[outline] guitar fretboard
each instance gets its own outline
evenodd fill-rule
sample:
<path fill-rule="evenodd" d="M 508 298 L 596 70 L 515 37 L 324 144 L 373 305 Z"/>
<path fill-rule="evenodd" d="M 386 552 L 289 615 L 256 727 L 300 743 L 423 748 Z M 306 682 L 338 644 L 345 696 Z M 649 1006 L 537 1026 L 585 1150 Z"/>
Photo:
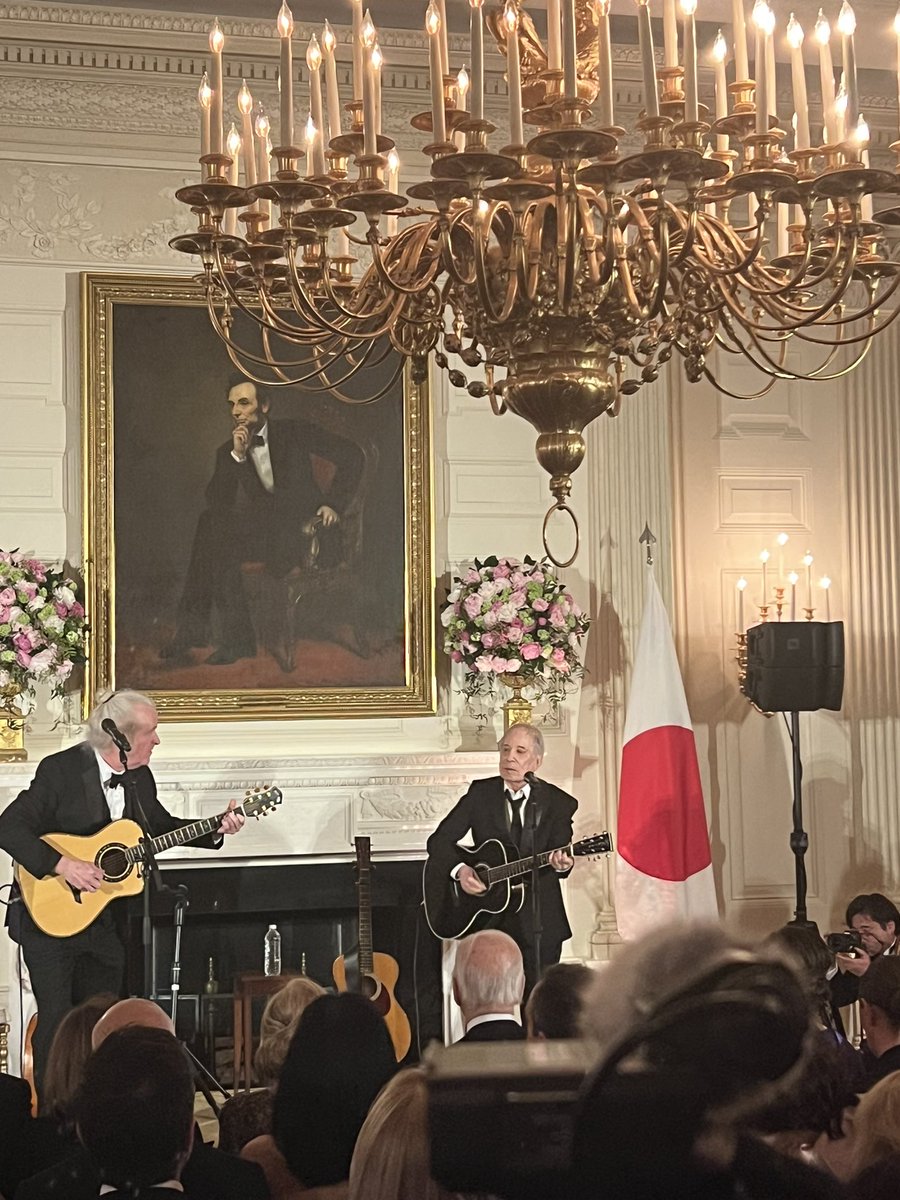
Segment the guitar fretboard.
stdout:
<path fill-rule="evenodd" d="M 489 868 L 486 873 L 485 883 L 489 887 L 497 882 L 530 872 L 536 864 L 539 869 L 547 865 L 551 856 L 556 850 L 541 852 L 537 855 L 512 861 L 497 867 Z M 572 845 L 556 848 L 572 854 Z"/>
<path fill-rule="evenodd" d="M 366 838 L 356 838 L 358 878 L 358 959 L 360 974 L 369 975 L 373 973 L 372 915 L 370 877 L 370 840 Z"/>
<path fill-rule="evenodd" d="M 151 839 L 149 843 L 152 854 L 189 843 L 217 830 L 226 815 L 227 810 L 216 816 L 199 820 L 170 832 Z M 144 857 L 144 842 L 136 846 L 127 848 L 125 852 L 129 863 L 136 863 Z M 241 811 L 239 808 L 233 811 Z"/>

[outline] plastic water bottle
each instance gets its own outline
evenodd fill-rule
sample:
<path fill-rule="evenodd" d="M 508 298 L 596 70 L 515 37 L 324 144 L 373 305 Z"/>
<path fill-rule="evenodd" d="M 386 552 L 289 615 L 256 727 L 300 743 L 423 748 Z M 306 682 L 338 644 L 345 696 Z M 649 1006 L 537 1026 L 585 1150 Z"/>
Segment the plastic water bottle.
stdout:
<path fill-rule="evenodd" d="M 281 936 L 275 924 L 271 924 L 268 928 L 264 941 L 264 975 L 269 976 L 276 976 L 281 974 Z"/>

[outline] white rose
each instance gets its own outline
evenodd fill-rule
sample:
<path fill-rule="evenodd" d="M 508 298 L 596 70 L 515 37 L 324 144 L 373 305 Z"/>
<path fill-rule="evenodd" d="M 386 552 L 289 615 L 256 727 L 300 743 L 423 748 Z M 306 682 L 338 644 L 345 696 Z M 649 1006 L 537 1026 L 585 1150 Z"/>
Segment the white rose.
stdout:
<path fill-rule="evenodd" d="M 448 627 L 455 618 L 456 614 L 453 607 L 449 604 L 441 613 L 441 623 L 444 628 Z"/>
<path fill-rule="evenodd" d="M 70 607 L 77 601 L 74 592 L 68 586 L 61 585 L 54 589 L 53 595 L 55 599 L 69 607 Z"/>
<path fill-rule="evenodd" d="M 64 629 L 64 623 L 61 618 L 54 614 L 45 619 L 42 623 L 43 629 L 55 634 L 61 634 Z"/>
<path fill-rule="evenodd" d="M 29 670 L 34 674 L 39 676 L 47 673 L 52 668 L 55 655 L 55 648 L 49 647 L 32 656 Z"/>

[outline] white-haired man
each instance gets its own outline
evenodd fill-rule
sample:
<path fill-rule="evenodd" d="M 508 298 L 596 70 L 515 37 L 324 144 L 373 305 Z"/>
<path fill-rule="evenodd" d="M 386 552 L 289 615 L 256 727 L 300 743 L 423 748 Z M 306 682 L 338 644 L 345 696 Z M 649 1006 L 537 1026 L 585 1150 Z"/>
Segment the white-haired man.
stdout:
<path fill-rule="evenodd" d="M 521 951 L 510 936 L 498 930 L 484 930 L 464 939 L 458 946 L 453 974 L 453 995 L 462 1012 L 465 1031 L 462 1042 L 524 1039 L 525 1035 L 517 1012 L 523 997 L 525 979 Z"/>
<path fill-rule="evenodd" d="M 97 864 L 62 854 L 42 839 L 45 834 L 93 835 L 111 821 L 125 816 L 134 820 L 154 838 L 189 823 L 172 817 L 159 802 L 149 760 L 158 742 L 158 715 L 152 700 L 137 691 L 121 690 L 95 707 L 87 721 L 86 740 L 42 760 L 31 783 L 0 815 L 0 847 L 37 879 L 54 874 L 64 879 L 76 893 L 98 891 L 104 878 Z M 39 1013 L 33 1044 L 35 1082 L 40 1089 L 47 1053 L 59 1021 L 72 1006 L 99 992 L 121 992 L 125 954 L 109 905 L 89 927 L 68 937 L 54 937 L 39 929 L 27 912 L 23 913 L 19 935 Z M 228 812 L 217 833 L 197 841 L 197 845 L 217 849 L 224 834 L 236 832 L 244 822 L 240 813 Z M 124 735 L 131 747 L 126 756 L 127 770 L 123 772 L 119 751 L 102 724 L 111 722 Z"/>
<path fill-rule="evenodd" d="M 525 966 L 527 994 L 536 983 L 544 967 L 559 961 L 563 941 L 571 935 L 559 882 L 572 870 L 573 860 L 563 849 L 572 841 L 572 821 L 578 802 L 559 788 L 543 780 L 528 781 L 542 762 L 544 749 L 541 731 L 528 723 L 513 724 L 499 743 L 499 776 L 473 781 L 465 795 L 439 824 L 426 845 L 439 877 L 442 872 L 468 895 L 476 896 L 486 889 L 473 867 L 462 863 L 458 845 L 470 832 L 476 848 L 489 839 L 496 839 L 525 856 L 551 851 L 548 867 L 539 874 L 542 929 L 540 963 L 535 958 L 530 894 L 519 912 L 508 911 L 491 920 L 491 926 L 509 934 L 521 949 Z"/>

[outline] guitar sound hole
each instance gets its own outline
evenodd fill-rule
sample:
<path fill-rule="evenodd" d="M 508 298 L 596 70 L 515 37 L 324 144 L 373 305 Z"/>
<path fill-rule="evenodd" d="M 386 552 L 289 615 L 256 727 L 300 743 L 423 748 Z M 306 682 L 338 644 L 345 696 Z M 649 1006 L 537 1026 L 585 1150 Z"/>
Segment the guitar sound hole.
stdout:
<path fill-rule="evenodd" d="M 361 982 L 361 990 L 363 995 L 370 1000 L 374 1000 L 380 991 L 381 985 L 377 979 L 369 975 L 363 975 Z"/>
<path fill-rule="evenodd" d="M 103 872 L 105 880 L 109 882 L 116 882 L 122 880 L 130 873 L 132 864 L 128 861 L 125 847 L 120 845 L 111 845 L 103 848 L 97 858 L 96 862 Z"/>

